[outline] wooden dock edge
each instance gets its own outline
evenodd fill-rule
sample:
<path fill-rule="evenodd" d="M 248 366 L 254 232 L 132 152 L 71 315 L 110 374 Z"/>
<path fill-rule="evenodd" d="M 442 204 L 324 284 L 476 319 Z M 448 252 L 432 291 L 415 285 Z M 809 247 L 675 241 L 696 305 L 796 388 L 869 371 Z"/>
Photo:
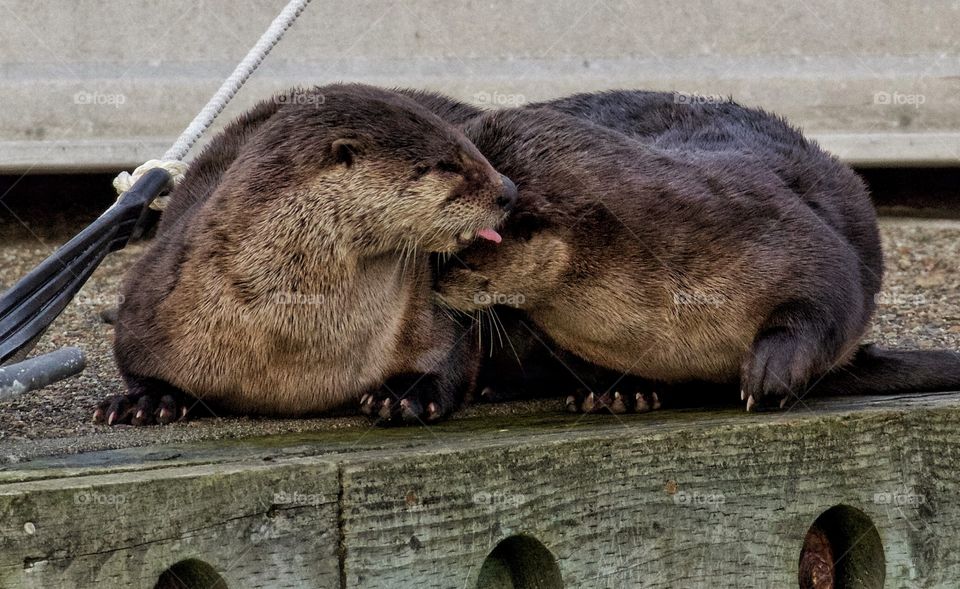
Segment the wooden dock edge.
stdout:
<path fill-rule="evenodd" d="M 597 421 L 602 425 L 544 432 L 484 430 L 458 438 L 439 434 L 433 442 L 306 456 L 283 456 L 90 474 L 49 471 L 46 477 L 0 483 L 0 586 L 7 588 L 88 587 L 152 587 L 177 577 L 181 587 L 458 588 L 491 587 L 585 588 L 592 587 L 796 587 L 801 546 L 813 522 L 824 513 L 836 530 L 857 530 L 845 557 L 862 565 L 850 587 L 955 587 L 960 575 L 960 468 L 960 395 L 952 393 L 901 406 L 894 399 L 863 409 L 820 410 L 794 415 L 728 415 L 698 419 L 713 414 L 691 412 L 663 423 L 652 416 Z"/>

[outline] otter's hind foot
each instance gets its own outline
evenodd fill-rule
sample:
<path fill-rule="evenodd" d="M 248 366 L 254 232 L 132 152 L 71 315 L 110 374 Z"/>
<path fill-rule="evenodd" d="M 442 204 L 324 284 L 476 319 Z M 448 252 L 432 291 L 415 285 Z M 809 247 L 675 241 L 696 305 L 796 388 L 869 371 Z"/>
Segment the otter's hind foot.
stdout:
<path fill-rule="evenodd" d="M 418 374 L 394 377 L 378 389 L 362 396 L 360 403 L 361 412 L 371 418 L 377 425 L 386 426 L 421 424 L 425 425 L 437 422 L 445 418 L 453 410 L 439 392 L 435 376 Z"/>
<path fill-rule="evenodd" d="M 816 355 L 816 347 L 784 330 L 771 333 L 758 339 L 743 365 L 741 371 L 741 400 L 745 402 L 747 411 L 784 409 L 789 403 L 796 403 L 803 391 L 804 384 L 812 378 Z"/>
<path fill-rule="evenodd" d="M 93 417 L 94 423 L 113 426 L 124 424 L 138 426 L 159 424 L 163 425 L 176 421 L 186 420 L 190 415 L 190 408 L 195 402 L 192 397 L 165 383 L 148 379 L 132 379 L 128 384 L 128 390 L 126 394 L 113 395 L 97 404 Z"/>
<path fill-rule="evenodd" d="M 612 413 L 616 414 L 631 413 L 646 413 L 660 408 L 661 404 L 657 392 L 638 392 L 631 394 L 625 394 L 618 391 L 602 393 L 598 395 L 592 392 L 580 391 L 566 398 L 566 407 L 569 412 L 576 413 Z"/>

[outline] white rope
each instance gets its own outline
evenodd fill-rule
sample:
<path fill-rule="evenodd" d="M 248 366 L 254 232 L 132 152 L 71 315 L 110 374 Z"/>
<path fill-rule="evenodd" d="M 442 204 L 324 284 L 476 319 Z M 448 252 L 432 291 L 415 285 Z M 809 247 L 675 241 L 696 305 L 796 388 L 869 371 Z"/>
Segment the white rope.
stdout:
<path fill-rule="evenodd" d="M 159 167 L 171 172 L 174 187 L 182 178 L 187 166 L 182 160 L 189 150 L 209 127 L 290 27 L 311 0 L 290 0 L 239 64 L 165 154 L 161 160 L 151 160 L 140 166 L 131 174 L 124 171 L 115 178 L 113 184 L 119 195 L 129 190 L 138 179 L 149 170 Z M 166 205 L 167 197 L 156 198 L 150 207 L 161 211 Z"/>
<path fill-rule="evenodd" d="M 159 168 L 165 169 L 170 174 L 172 186 L 176 186 L 183 178 L 188 166 L 185 162 L 177 160 L 149 160 L 136 168 L 132 174 L 125 171 L 121 172 L 113 181 L 113 185 L 120 197 L 126 192 L 145 174 L 152 169 Z M 151 202 L 150 207 L 156 210 L 163 210 L 167 203 L 167 196 L 160 196 Z"/>

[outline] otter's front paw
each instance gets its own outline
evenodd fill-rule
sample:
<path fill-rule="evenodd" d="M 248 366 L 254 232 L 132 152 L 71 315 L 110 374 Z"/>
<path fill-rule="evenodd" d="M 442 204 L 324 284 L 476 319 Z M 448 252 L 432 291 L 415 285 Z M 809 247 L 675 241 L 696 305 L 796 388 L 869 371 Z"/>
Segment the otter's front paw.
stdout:
<path fill-rule="evenodd" d="M 661 405 L 657 392 L 646 392 L 624 393 L 617 391 L 598 394 L 586 391 L 579 391 L 567 397 L 566 402 L 566 407 L 569 412 L 576 413 L 612 413 L 616 414 L 631 413 L 644 413 L 659 409 Z"/>
<path fill-rule="evenodd" d="M 362 396 L 360 403 L 361 412 L 371 418 L 376 425 L 387 426 L 421 424 L 425 425 L 437 422 L 448 416 L 452 409 L 439 393 L 435 377 L 428 375 L 416 375 L 414 376 L 394 377 L 378 389 Z"/>
<path fill-rule="evenodd" d="M 463 268 L 455 268 L 447 271 L 436 286 L 435 295 L 441 305 L 462 311 L 472 311 L 488 307 L 493 304 L 490 294 L 490 280 L 485 275 Z"/>
<path fill-rule="evenodd" d="M 113 425 L 125 424 L 139 426 L 143 425 L 166 424 L 179 420 L 185 420 L 188 415 L 188 405 L 182 395 L 169 394 L 155 395 L 142 391 L 110 396 L 97 405 L 93 417 L 93 422 L 98 424 Z"/>

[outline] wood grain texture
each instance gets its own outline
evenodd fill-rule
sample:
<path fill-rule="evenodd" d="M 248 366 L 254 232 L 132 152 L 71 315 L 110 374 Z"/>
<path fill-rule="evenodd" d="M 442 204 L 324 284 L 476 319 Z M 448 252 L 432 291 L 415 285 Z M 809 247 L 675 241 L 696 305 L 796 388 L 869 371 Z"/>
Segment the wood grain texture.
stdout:
<path fill-rule="evenodd" d="M 434 454 L 348 460 L 343 467 L 346 587 L 473 587 L 483 558 L 503 539 L 519 533 L 537 537 L 557 558 L 566 587 L 796 587 L 800 548 L 809 527 L 821 513 L 836 505 L 849 505 L 864 511 L 877 527 L 885 549 L 887 587 L 956 587 L 958 575 L 938 572 L 954 557 L 942 550 L 930 550 L 930 536 L 945 536 L 953 520 L 938 521 L 928 507 L 910 508 L 912 498 L 922 492 L 929 502 L 949 501 L 958 488 L 953 471 L 948 489 L 921 491 L 917 474 L 923 471 L 925 455 L 915 442 L 929 416 L 867 414 L 772 424 L 760 422 L 646 434 L 627 419 L 619 435 L 566 441 L 505 444 L 467 452 L 439 449 Z M 956 429 L 958 413 L 942 418 Z"/>
<path fill-rule="evenodd" d="M 44 461 L 5 471 L 0 482 L 0 587 L 152 587 L 163 570 L 181 560 L 195 557 L 216 569 L 229 587 L 477 588 L 483 563 L 502 540 L 520 535 L 533 539 L 497 551 L 479 587 L 597 588 L 796 588 L 801 546 L 814 520 L 836 504 L 854 507 L 873 521 L 883 545 L 885 588 L 953 588 L 960 582 L 960 541 L 954 531 L 960 523 L 960 394 L 814 401 L 805 410 L 757 415 L 730 411 L 675 411 L 636 416 L 537 416 L 457 422 L 433 428 L 237 441 L 235 447 L 150 448 Z M 551 577 L 551 554 L 562 582 Z M 540 548 L 549 552 L 546 561 L 535 556 Z"/>
<path fill-rule="evenodd" d="M 230 587 L 300 587 L 300 580 L 309 578 L 324 588 L 339 585 L 337 550 L 337 479 L 335 466 L 325 462 L 300 460 L 280 465 L 242 464 L 190 467 L 66 479 L 52 479 L 0 486 L 0 587 L 153 587 L 162 571 L 181 560 L 195 557 L 215 567 Z"/>

